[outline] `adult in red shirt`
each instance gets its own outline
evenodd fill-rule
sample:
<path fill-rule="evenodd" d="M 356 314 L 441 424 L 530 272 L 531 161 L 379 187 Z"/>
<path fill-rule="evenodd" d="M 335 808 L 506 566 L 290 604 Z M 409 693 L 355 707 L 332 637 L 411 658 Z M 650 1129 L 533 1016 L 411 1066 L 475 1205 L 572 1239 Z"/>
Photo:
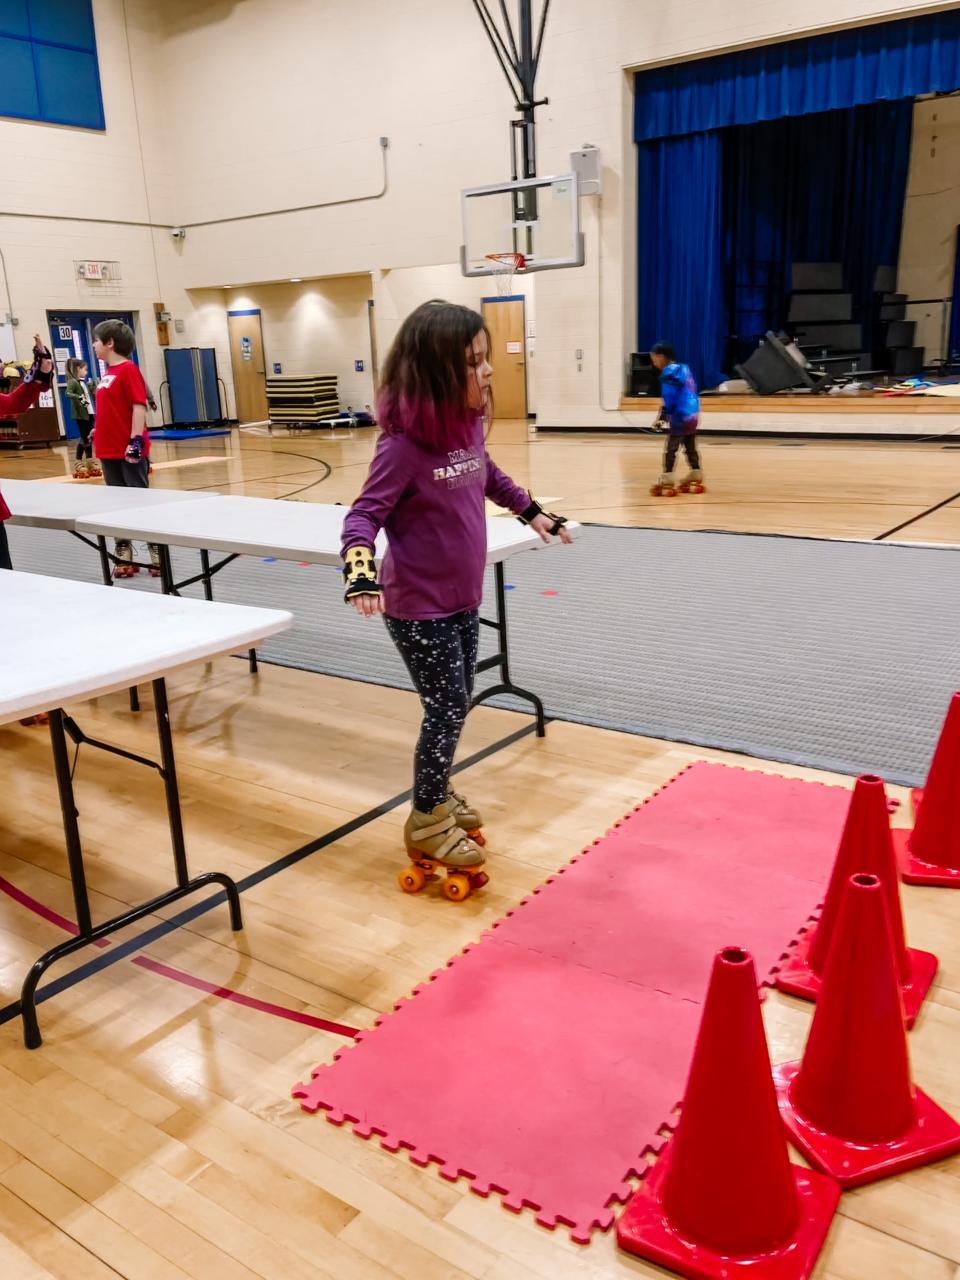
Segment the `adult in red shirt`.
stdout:
<path fill-rule="evenodd" d="M 20 384 L 10 394 L 0 394 L 0 418 L 9 418 L 25 412 L 35 404 L 43 391 L 51 386 L 53 363 L 51 355 L 39 335 L 35 335 L 32 365 Z M 12 565 L 4 522 L 9 518 L 11 513 L 0 492 L 0 569 L 12 569 Z"/>
<path fill-rule="evenodd" d="M 94 451 L 101 464 L 104 482 L 109 486 L 149 488 L 150 439 L 146 424 L 147 389 L 139 367 L 130 359 L 135 346 L 135 335 L 129 326 L 118 320 L 106 320 L 95 326 L 93 347 L 96 357 L 108 367 L 97 387 L 94 438 Z M 131 541 L 117 539 L 114 578 L 130 577 L 139 572 L 139 566 L 133 563 L 133 550 Z M 153 576 L 159 576 L 159 548 L 150 543 L 151 564 L 150 571 Z"/>

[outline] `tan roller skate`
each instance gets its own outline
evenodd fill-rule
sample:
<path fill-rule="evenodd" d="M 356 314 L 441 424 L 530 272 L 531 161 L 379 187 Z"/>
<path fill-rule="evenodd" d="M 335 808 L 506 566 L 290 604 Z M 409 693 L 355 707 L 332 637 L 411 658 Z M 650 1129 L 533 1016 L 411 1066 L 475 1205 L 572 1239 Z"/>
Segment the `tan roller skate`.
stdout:
<path fill-rule="evenodd" d="M 92 478 L 88 461 L 84 458 L 76 461 L 73 473 L 73 480 L 78 481 L 86 481 Z"/>
<path fill-rule="evenodd" d="M 698 469 L 692 469 L 682 482 L 678 487 L 678 493 L 684 493 L 700 494 L 705 492 L 702 471 Z"/>
<path fill-rule="evenodd" d="M 452 812 L 449 800 L 428 813 L 413 809 L 404 826 L 404 839 L 411 865 L 403 870 L 398 876 L 400 887 L 407 893 L 418 893 L 429 880 L 438 879 L 440 867 L 447 871 L 442 893 L 451 901 L 463 901 L 472 890 L 480 888 L 489 881 L 484 869 L 484 856 L 479 847 L 460 828 Z"/>
<path fill-rule="evenodd" d="M 673 497 L 677 495 L 677 490 L 672 473 L 664 473 L 656 484 L 651 487 L 650 492 L 652 496 L 659 497 Z"/>
<path fill-rule="evenodd" d="M 97 460 L 95 458 L 87 459 L 88 478 L 94 479 L 98 479 L 102 478 L 102 471 Z"/>
<path fill-rule="evenodd" d="M 477 845 L 483 846 L 486 842 L 482 832 L 483 820 L 478 811 L 469 803 L 465 797 L 450 789 L 448 793 L 447 806 L 459 828 L 465 832 Z"/>
<path fill-rule="evenodd" d="M 118 540 L 116 544 L 116 561 L 113 571 L 113 579 L 119 579 L 132 577 L 139 573 L 139 567 L 133 563 L 133 549 L 131 541 Z"/>
<path fill-rule="evenodd" d="M 156 578 L 162 576 L 159 546 L 156 544 L 148 544 L 151 563 L 149 569 L 150 576 Z"/>

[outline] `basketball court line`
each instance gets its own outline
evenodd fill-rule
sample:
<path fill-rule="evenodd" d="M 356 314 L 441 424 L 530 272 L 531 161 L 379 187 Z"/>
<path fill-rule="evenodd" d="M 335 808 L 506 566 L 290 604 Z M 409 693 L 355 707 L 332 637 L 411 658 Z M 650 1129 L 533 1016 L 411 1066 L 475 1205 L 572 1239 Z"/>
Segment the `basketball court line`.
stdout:
<path fill-rule="evenodd" d="M 38 1005 L 130 955 L 142 951 L 154 942 L 226 902 L 225 895 L 220 891 L 211 897 L 159 923 L 143 933 L 126 941 L 38 990 L 35 1001 Z M 409 789 L 400 793 L 236 882 L 237 891 L 241 894 L 345 837 L 398 807 L 411 798 Z M 479 750 L 454 767 L 453 774 L 460 773 L 535 732 L 535 721 Z M 0 1026 L 21 1015 L 21 1003 L 18 999 L 0 1009 Z"/>
<path fill-rule="evenodd" d="M 256 998 L 201 978 L 147 956 L 135 956 L 132 963 L 151 972 L 225 1000 L 290 1021 L 354 1039 L 358 1029 L 292 1008 Z M 0 891 L 42 919 L 75 936 L 80 932 L 77 925 L 0 876 Z M 98 939 L 94 944 L 101 949 L 110 945 L 109 939 Z"/>
<path fill-rule="evenodd" d="M 891 529 L 877 536 L 873 541 L 880 542 L 931 514 L 949 505 L 960 497 L 960 492 L 958 492 L 914 516 Z"/>

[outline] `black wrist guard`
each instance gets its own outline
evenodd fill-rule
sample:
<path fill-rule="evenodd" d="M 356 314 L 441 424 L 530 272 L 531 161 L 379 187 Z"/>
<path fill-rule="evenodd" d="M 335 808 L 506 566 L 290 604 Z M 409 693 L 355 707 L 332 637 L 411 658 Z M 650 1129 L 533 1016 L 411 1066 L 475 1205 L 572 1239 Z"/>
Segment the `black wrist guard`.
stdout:
<path fill-rule="evenodd" d="M 42 373 L 40 369 L 41 361 L 52 359 L 49 350 L 45 347 L 41 348 L 35 347 L 33 353 L 34 358 L 31 366 L 24 376 L 22 381 L 26 385 L 36 381 L 39 385 L 47 387 L 51 385 L 53 370 L 49 373 Z"/>
<path fill-rule="evenodd" d="M 529 525 L 538 516 L 543 515 L 553 522 L 549 531 L 552 536 L 556 536 L 560 530 L 567 522 L 567 518 L 544 510 L 528 491 L 531 501 L 529 506 L 517 517 L 522 524 Z"/>
<path fill-rule="evenodd" d="M 376 578 L 376 566 L 372 548 L 358 545 L 350 548 L 344 556 L 343 574 L 346 587 L 344 597 L 345 603 L 359 595 L 382 595 L 382 589 Z"/>

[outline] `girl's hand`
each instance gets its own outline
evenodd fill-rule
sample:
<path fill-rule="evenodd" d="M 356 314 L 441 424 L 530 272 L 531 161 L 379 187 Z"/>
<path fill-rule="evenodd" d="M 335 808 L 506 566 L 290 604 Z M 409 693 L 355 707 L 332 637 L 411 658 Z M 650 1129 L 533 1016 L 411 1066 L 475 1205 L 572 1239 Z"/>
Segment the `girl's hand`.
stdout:
<path fill-rule="evenodd" d="M 542 513 L 530 521 L 530 526 L 547 545 L 551 542 L 551 531 L 555 522 L 554 518 Z M 568 545 L 572 544 L 573 539 L 566 527 L 562 526 L 557 535 L 562 544 Z"/>
<path fill-rule="evenodd" d="M 384 613 L 383 592 L 375 594 L 359 594 L 350 598 L 349 602 L 361 617 L 374 617 Z"/>

